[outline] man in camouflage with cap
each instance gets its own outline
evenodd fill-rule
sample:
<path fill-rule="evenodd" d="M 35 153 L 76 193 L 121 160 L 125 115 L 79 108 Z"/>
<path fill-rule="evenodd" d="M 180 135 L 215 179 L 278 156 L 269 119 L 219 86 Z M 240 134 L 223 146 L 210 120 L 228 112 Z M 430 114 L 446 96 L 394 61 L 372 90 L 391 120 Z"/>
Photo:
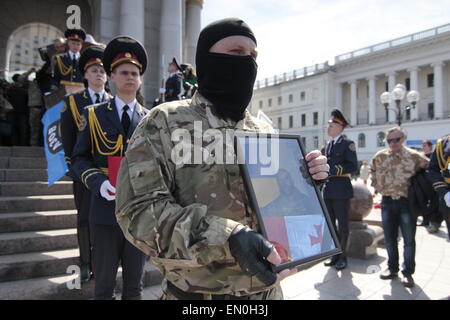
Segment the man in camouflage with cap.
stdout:
<path fill-rule="evenodd" d="M 246 109 L 251 97 L 257 69 L 256 60 L 256 40 L 248 25 L 241 20 L 232 18 L 214 22 L 202 30 L 198 41 L 196 59 L 199 88 L 192 99 L 166 103 L 155 108 L 141 121 L 132 138 L 119 172 L 116 205 L 117 220 L 128 240 L 150 256 L 152 261 L 164 276 L 163 290 L 165 299 L 282 299 L 279 281 L 291 274 L 293 270 L 284 270 L 277 274 L 272 271 L 270 264 L 278 264 L 282 261 L 273 246 L 258 233 L 257 218 L 250 208 L 238 164 L 223 164 L 218 162 L 180 163 L 175 160 L 176 147 L 173 140 L 177 133 L 187 133 L 186 142 L 194 138 L 194 148 L 208 145 L 201 137 L 207 129 L 223 135 L 238 130 L 262 132 L 274 132 L 269 125 L 256 119 Z M 329 168 L 318 150 L 306 155 L 314 180 L 326 179 Z M 201 139 L 204 145 L 197 146 Z"/>

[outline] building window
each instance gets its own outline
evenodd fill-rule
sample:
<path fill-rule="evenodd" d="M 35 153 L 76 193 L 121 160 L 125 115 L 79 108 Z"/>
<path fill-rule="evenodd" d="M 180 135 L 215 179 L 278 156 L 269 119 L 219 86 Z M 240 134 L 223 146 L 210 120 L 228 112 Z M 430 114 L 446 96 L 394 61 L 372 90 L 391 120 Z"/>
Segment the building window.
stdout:
<path fill-rule="evenodd" d="M 385 82 L 385 91 L 389 91 L 389 83 L 387 82 Z"/>
<path fill-rule="evenodd" d="M 282 117 L 278 117 L 278 128 L 281 129 L 282 129 Z"/>
<path fill-rule="evenodd" d="M 377 135 L 377 147 L 384 147 L 386 142 L 385 141 L 385 133 L 383 132 L 379 132 Z"/>
<path fill-rule="evenodd" d="M 281 105 L 282 103 L 282 98 L 280 95 L 278 98 L 278 105 Z"/>
<path fill-rule="evenodd" d="M 411 109 L 407 109 L 405 113 L 405 116 L 406 120 L 411 120 Z"/>
<path fill-rule="evenodd" d="M 291 93 L 289 96 L 289 103 L 292 103 L 293 101 L 293 96 Z"/>
<path fill-rule="evenodd" d="M 358 136 L 358 148 L 365 148 L 366 146 L 366 140 L 365 135 L 364 133 L 360 133 Z"/>
<path fill-rule="evenodd" d="M 301 117 L 301 125 L 302 127 L 306 126 L 306 114 L 302 114 Z"/>
<path fill-rule="evenodd" d="M 429 88 L 434 87 L 434 73 L 430 73 L 432 74 L 428 74 L 427 77 L 427 87 Z"/>
<path fill-rule="evenodd" d="M 313 115 L 313 123 L 314 125 L 318 125 L 318 112 L 314 112 Z"/>
<path fill-rule="evenodd" d="M 271 107 L 272 105 L 272 99 L 270 99 L 272 98 L 268 99 L 268 107 Z"/>
<path fill-rule="evenodd" d="M 305 100 L 305 97 L 306 95 L 304 91 L 302 91 L 300 95 L 300 100 L 303 101 Z"/>
<path fill-rule="evenodd" d="M 369 87 L 367 84 L 366 91 L 366 97 L 369 98 Z"/>
<path fill-rule="evenodd" d="M 259 109 L 262 109 L 263 105 L 263 101 L 259 101 Z"/>
<path fill-rule="evenodd" d="M 293 116 L 291 116 L 293 115 L 289 116 L 289 128 L 293 128 Z"/>
<path fill-rule="evenodd" d="M 314 149 L 318 149 L 319 145 L 319 140 L 318 136 L 315 136 L 313 137 Z"/>
<path fill-rule="evenodd" d="M 405 81 L 405 86 L 407 91 L 410 91 L 411 90 L 410 85 L 410 78 L 406 78 Z"/>
<path fill-rule="evenodd" d="M 428 106 L 428 119 L 434 119 L 434 103 L 429 103 Z"/>

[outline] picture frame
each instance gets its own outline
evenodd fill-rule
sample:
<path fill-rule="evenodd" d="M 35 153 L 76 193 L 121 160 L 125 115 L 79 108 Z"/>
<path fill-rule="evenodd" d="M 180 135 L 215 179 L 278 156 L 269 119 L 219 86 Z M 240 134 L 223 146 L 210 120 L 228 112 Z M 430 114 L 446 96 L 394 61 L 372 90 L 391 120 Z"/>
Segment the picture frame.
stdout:
<path fill-rule="evenodd" d="M 305 160 L 306 152 L 299 135 L 281 134 L 272 134 L 249 132 L 236 132 L 234 139 L 234 147 L 238 162 L 252 210 L 258 218 L 259 232 L 270 242 L 274 245 L 282 260 L 281 264 L 272 266 L 274 273 L 285 269 L 296 268 L 300 270 L 306 269 L 317 263 L 342 252 L 338 239 L 321 193 L 312 178 Z"/>

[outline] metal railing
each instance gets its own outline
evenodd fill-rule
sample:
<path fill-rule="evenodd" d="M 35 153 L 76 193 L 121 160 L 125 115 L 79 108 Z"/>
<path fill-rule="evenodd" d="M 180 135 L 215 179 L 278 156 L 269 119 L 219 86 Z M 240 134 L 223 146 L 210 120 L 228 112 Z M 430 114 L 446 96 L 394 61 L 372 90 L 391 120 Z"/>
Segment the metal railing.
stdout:
<path fill-rule="evenodd" d="M 257 80 L 255 83 L 254 89 L 258 89 L 275 85 L 285 82 L 309 76 L 328 71 L 329 67 L 328 60 L 326 62 L 303 68 L 294 70 L 290 72 L 281 74 L 280 75 L 276 75 L 270 78 L 266 78 L 262 80 Z"/>
<path fill-rule="evenodd" d="M 395 47 L 398 46 L 415 41 L 424 39 L 450 31 L 450 24 L 446 24 L 441 26 L 430 29 L 416 33 L 392 40 L 381 43 L 368 47 L 360 49 L 354 51 L 339 55 L 335 57 L 335 64 L 354 58 L 364 55 Z"/>

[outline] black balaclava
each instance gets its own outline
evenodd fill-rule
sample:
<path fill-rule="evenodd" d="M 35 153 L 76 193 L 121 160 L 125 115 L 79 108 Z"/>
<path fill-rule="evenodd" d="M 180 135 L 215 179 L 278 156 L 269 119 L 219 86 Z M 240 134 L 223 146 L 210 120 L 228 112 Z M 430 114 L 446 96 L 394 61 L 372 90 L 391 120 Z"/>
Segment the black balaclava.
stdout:
<path fill-rule="evenodd" d="M 196 55 L 196 64 L 198 80 L 198 91 L 215 106 L 215 111 L 222 117 L 227 117 L 232 119 L 238 121 L 244 118 L 246 108 L 251 100 L 253 88 L 257 73 L 257 64 L 253 57 L 249 56 L 237 56 L 225 54 L 213 53 L 209 53 L 210 48 L 217 42 L 222 39 L 231 36 L 239 35 L 248 37 L 256 43 L 255 36 L 247 24 L 241 20 L 236 18 L 228 18 L 211 23 L 202 30 L 199 36 Z"/>

